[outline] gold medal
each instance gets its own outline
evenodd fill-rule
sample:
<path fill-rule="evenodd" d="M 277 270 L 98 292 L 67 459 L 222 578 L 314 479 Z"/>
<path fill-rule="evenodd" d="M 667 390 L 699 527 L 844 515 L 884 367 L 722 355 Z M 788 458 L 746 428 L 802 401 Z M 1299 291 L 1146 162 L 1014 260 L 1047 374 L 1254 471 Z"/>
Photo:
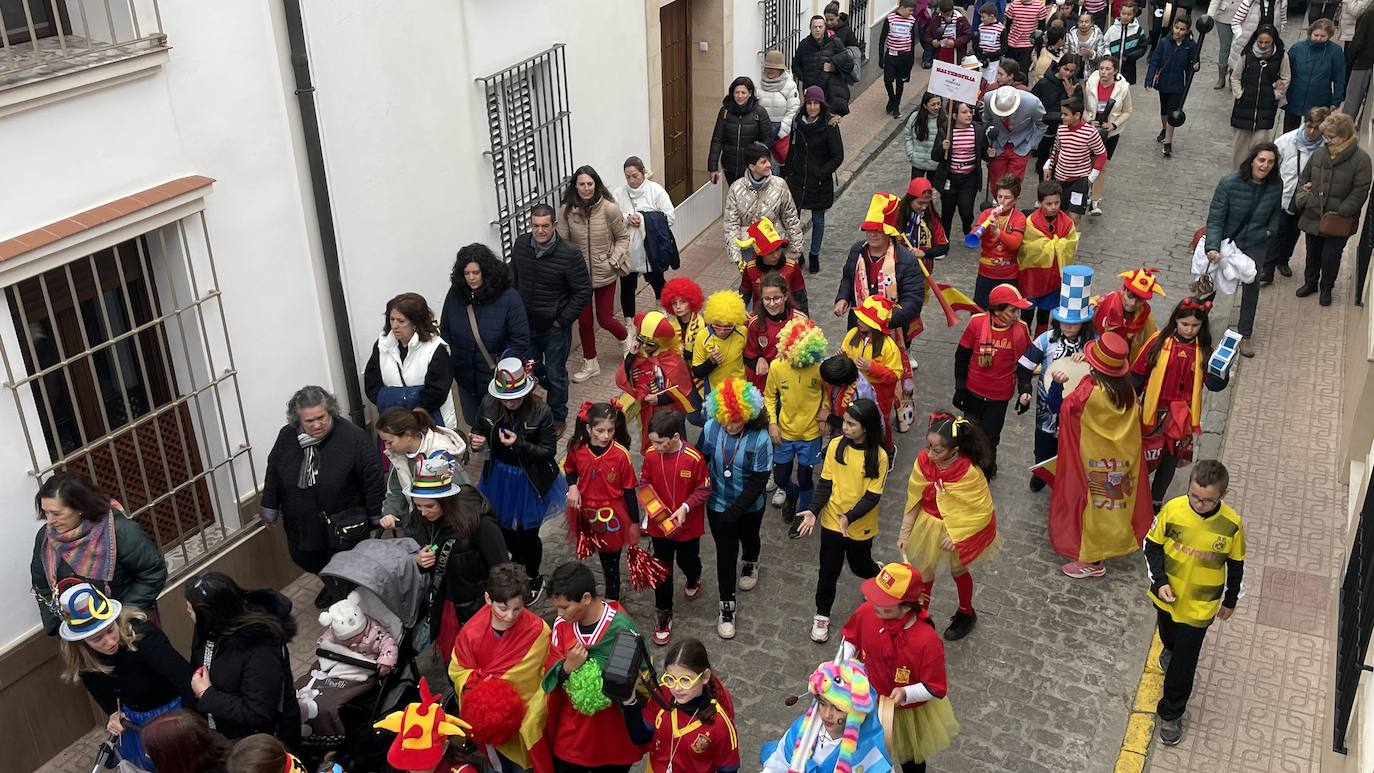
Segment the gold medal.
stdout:
<path fill-rule="evenodd" d="M 894 677 L 894 683 L 901 685 L 905 685 L 909 683 L 910 679 L 910 673 L 909 669 L 903 666 L 896 669 Z"/>

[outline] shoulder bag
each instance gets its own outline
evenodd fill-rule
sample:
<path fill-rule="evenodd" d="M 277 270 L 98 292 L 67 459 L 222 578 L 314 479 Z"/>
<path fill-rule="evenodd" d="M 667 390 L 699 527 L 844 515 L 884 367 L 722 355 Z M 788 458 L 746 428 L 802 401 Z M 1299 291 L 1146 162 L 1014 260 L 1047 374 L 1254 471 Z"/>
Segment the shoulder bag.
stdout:
<path fill-rule="evenodd" d="M 1358 217 L 1348 217 L 1340 215 L 1336 212 L 1324 211 L 1329 199 L 1334 177 L 1334 164 L 1332 169 L 1329 173 L 1326 189 L 1322 197 L 1322 211 L 1318 226 L 1318 236 L 1323 237 L 1346 238 L 1354 234 L 1358 226 Z"/>
<path fill-rule="evenodd" d="M 466 305 L 468 319 L 470 324 L 475 343 L 488 367 L 494 372 L 496 367 L 495 360 L 485 346 L 480 333 L 472 305 Z"/>

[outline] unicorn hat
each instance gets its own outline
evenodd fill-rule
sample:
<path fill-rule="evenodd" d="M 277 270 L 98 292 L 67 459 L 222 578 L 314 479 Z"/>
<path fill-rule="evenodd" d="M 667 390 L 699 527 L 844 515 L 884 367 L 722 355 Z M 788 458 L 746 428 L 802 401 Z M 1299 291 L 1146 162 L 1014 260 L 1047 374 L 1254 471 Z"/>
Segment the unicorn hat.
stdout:
<path fill-rule="evenodd" d="M 825 356 L 827 341 L 824 334 L 815 322 L 805 317 L 797 317 L 783 325 L 778 334 L 778 354 L 796 368 L 805 368 L 819 363 Z"/>
<path fill-rule="evenodd" d="M 856 659 L 822 664 L 809 678 L 809 692 L 847 714 L 845 726 L 840 742 L 838 759 L 834 768 L 835 773 L 852 773 L 855 753 L 857 749 L 861 726 L 868 715 L 876 709 L 877 697 L 870 684 L 864 665 Z M 817 711 L 814 705 L 810 712 Z"/>

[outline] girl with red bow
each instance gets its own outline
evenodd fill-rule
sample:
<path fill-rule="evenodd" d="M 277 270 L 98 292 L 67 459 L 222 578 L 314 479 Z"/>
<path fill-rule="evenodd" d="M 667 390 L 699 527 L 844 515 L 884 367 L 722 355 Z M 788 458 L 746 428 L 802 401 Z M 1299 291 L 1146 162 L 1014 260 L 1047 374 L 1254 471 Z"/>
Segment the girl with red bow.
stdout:
<path fill-rule="evenodd" d="M 636 492 L 637 478 L 628 449 L 630 440 L 624 414 L 613 403 L 585 401 L 581 406 L 563 467 L 569 488 L 567 494 L 569 531 L 580 559 L 596 551 L 602 566 L 605 583 L 604 597 L 615 602 L 620 599 L 620 554 L 626 548 L 639 542 L 639 513 Z"/>

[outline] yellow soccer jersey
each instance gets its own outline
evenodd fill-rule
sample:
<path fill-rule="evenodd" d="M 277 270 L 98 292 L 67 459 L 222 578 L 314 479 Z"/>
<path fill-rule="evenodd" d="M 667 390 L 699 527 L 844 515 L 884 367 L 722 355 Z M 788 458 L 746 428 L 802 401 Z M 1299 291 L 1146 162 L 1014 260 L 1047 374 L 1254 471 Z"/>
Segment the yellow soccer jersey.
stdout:
<path fill-rule="evenodd" d="M 1157 515 L 1146 539 L 1164 547 L 1165 571 L 1176 601 L 1171 603 L 1161 600 L 1151 591 L 1148 595 L 1157 606 L 1170 613 L 1176 622 L 1201 627 L 1207 626 L 1216 615 L 1224 593 L 1227 575 L 1226 560 L 1244 561 L 1245 555 L 1245 532 L 1239 514 L 1223 501 L 1215 514 L 1202 519 L 1192 508 L 1186 496 L 1180 496 L 1166 503 Z"/>
<path fill-rule="evenodd" d="M 772 361 L 766 378 L 765 401 L 771 424 L 778 424 L 783 440 L 810 440 L 820 437 L 817 419 L 822 404 L 822 384 L 819 372 L 819 363 L 799 369 L 786 360 L 779 358 Z"/>
<path fill-rule="evenodd" d="M 881 495 L 884 489 L 887 475 L 887 455 L 884 449 L 878 447 L 878 478 L 864 478 L 864 450 L 844 445 L 842 464 L 835 459 L 841 440 L 836 438 L 825 450 L 821 476 L 831 481 L 832 487 L 830 497 L 820 515 L 821 526 L 832 531 L 840 531 L 839 519 L 853 507 L 868 491 Z M 849 539 L 862 541 L 872 539 L 879 531 L 878 515 L 879 509 L 876 505 L 870 511 L 851 521 L 848 528 Z"/>

